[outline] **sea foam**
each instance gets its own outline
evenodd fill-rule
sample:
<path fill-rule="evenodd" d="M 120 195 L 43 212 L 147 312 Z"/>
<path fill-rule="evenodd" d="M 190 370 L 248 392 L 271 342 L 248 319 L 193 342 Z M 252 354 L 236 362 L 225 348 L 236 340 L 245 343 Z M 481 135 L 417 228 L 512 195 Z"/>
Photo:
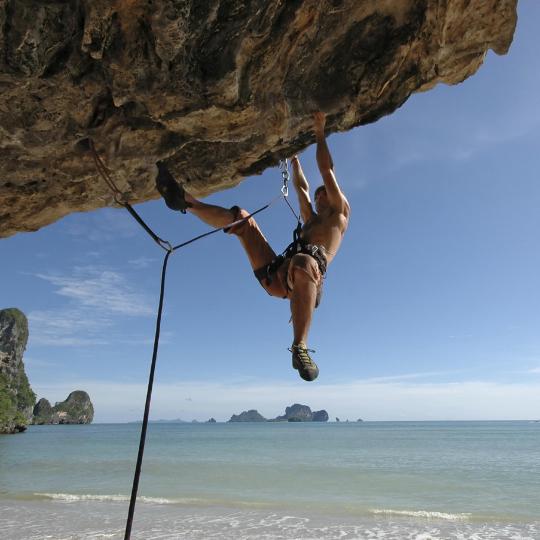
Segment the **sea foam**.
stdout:
<path fill-rule="evenodd" d="M 440 519 L 452 521 L 460 521 L 467 520 L 471 517 L 471 513 L 448 513 L 436 511 L 418 510 L 405 510 L 383 509 L 371 509 L 370 513 L 382 515 L 397 516 L 401 516 L 431 519 Z"/>
<path fill-rule="evenodd" d="M 86 501 L 117 502 L 125 502 L 130 500 L 129 496 L 121 495 L 109 495 L 87 494 L 52 493 L 34 493 L 34 496 L 41 498 L 61 501 L 71 503 Z M 176 504 L 181 501 L 174 501 L 169 499 L 153 497 L 140 496 L 136 498 L 138 502 L 143 502 L 157 504 Z"/>

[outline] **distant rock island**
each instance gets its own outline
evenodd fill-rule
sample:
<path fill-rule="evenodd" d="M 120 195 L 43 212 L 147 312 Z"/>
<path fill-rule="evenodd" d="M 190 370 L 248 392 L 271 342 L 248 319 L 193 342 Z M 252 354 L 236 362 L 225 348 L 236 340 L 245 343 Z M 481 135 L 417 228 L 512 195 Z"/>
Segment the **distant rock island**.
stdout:
<path fill-rule="evenodd" d="M 65 401 L 57 402 L 53 408 L 46 398 L 41 398 L 34 407 L 33 413 L 32 424 L 38 425 L 51 424 L 89 424 L 93 421 L 94 413 L 93 405 L 87 392 L 80 390 L 76 390 L 71 392 Z"/>
<path fill-rule="evenodd" d="M 264 417 L 255 409 L 244 411 L 238 415 L 233 414 L 228 422 L 282 422 L 286 421 L 291 422 L 327 422 L 329 418 L 328 413 L 324 410 L 316 411 L 312 412 L 309 406 L 300 404 L 294 404 L 285 408 L 285 414 L 269 420 Z"/>
<path fill-rule="evenodd" d="M 309 406 L 300 404 L 294 404 L 289 407 L 286 407 L 284 415 L 276 417 L 273 421 L 306 422 L 327 422 L 329 418 L 328 414 L 326 410 L 314 411 L 312 412 Z"/>
<path fill-rule="evenodd" d="M 233 414 L 228 422 L 265 422 L 267 421 L 257 410 L 251 409 L 252 410 L 244 411 L 238 415 Z"/>

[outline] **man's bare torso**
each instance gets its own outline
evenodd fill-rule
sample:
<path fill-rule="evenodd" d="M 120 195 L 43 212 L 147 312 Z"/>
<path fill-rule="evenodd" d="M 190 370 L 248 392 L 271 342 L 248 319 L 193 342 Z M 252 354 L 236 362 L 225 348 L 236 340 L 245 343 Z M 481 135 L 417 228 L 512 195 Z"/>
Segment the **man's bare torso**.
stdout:
<path fill-rule="evenodd" d="M 312 217 L 305 223 L 302 229 L 301 238 L 308 243 L 317 245 L 324 248 L 327 261 L 329 264 L 335 256 L 339 248 L 348 225 L 349 217 L 349 206 L 346 202 L 344 213 L 331 208 L 326 209 L 320 213 L 313 213 Z"/>

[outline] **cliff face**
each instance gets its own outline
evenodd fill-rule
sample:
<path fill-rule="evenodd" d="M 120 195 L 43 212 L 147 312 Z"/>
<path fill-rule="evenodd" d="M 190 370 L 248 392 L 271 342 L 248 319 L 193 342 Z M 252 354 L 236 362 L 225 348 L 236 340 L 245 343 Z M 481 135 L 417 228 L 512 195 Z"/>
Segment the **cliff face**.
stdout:
<path fill-rule="evenodd" d="M 488 49 L 503 55 L 510 45 L 516 21 L 516 0 L 211 0 L 205 1 L 141 0 L 0 0 L 0 237 L 37 229 L 71 212 L 113 205 L 113 197 L 96 173 L 88 148 L 88 137 L 93 139 L 119 186 L 133 204 L 157 197 L 153 184 L 154 162 L 161 159 L 197 196 L 237 184 L 243 177 L 255 174 L 312 143 L 311 112 L 319 108 L 328 113 L 328 132 L 342 131 L 374 121 L 398 108 L 413 92 L 427 90 L 439 82 L 456 84 L 477 71 Z"/>
<path fill-rule="evenodd" d="M 30 421 L 35 400 L 35 395 L 31 389 L 24 368 L 23 355 L 28 339 L 28 323 L 24 314 L 16 308 L 0 310 L 0 433 L 12 433 L 24 431 Z"/>
<path fill-rule="evenodd" d="M 70 393 L 66 400 L 62 402 L 57 402 L 53 408 L 47 399 L 41 398 L 35 406 L 33 412 L 32 424 L 88 424 L 93 421 L 94 409 L 89 396 L 85 391 L 77 390 Z"/>

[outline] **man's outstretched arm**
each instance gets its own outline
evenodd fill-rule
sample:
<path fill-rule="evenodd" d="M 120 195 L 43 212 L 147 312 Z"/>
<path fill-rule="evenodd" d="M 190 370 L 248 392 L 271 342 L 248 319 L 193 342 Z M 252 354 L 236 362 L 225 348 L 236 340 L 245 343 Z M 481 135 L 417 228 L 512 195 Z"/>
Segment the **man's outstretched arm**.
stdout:
<path fill-rule="evenodd" d="M 329 149 L 327 145 L 324 131 L 326 120 L 326 115 L 322 112 L 316 112 L 314 115 L 314 129 L 317 143 L 316 156 L 318 167 L 323 180 L 329 202 L 332 207 L 342 213 L 344 213 L 348 204 L 337 182 L 333 169 L 334 165 Z"/>
<path fill-rule="evenodd" d="M 309 191 L 309 185 L 302 170 L 298 157 L 296 155 L 291 158 L 291 163 L 293 171 L 293 184 L 299 200 L 300 212 L 302 219 L 305 223 L 313 216 L 313 209 L 310 198 Z"/>

